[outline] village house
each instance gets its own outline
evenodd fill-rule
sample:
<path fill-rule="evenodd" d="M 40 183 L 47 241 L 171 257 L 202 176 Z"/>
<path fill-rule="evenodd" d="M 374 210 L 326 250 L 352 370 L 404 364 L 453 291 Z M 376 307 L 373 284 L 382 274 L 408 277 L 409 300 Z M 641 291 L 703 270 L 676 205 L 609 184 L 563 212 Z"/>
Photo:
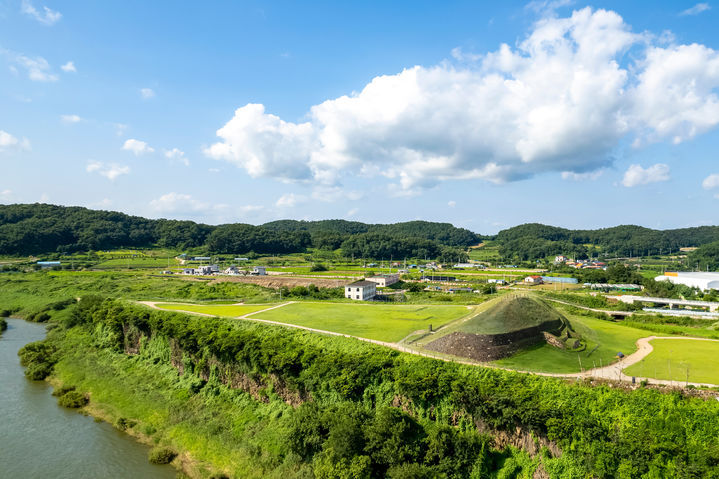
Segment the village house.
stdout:
<path fill-rule="evenodd" d="M 367 281 L 370 281 L 376 283 L 377 287 L 386 287 L 398 282 L 400 274 L 380 274 L 367 278 Z"/>
<path fill-rule="evenodd" d="M 365 280 L 361 281 L 356 281 L 345 286 L 345 297 L 355 300 L 372 300 L 376 295 L 376 291 L 377 283 L 370 281 Z"/>

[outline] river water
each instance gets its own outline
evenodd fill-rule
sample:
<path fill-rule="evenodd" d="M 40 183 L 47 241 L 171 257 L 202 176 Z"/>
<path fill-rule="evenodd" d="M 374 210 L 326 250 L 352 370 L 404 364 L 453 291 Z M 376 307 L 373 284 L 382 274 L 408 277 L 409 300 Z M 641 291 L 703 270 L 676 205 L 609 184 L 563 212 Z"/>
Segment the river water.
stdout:
<path fill-rule="evenodd" d="M 31 381 L 25 378 L 16 352 L 25 344 L 43 339 L 45 335 L 45 325 L 27 322 L 17 319 L 8 319 L 8 328 L 0 337 L 0 477 L 16 479 L 52 478 L 57 479 L 96 478 L 127 479 L 156 478 L 174 478 L 177 472 L 170 466 L 159 466 L 150 464 L 147 459 L 149 448 L 104 422 L 96 423 L 93 419 L 57 405 L 56 397 L 51 396 L 52 389 L 45 381 Z"/>

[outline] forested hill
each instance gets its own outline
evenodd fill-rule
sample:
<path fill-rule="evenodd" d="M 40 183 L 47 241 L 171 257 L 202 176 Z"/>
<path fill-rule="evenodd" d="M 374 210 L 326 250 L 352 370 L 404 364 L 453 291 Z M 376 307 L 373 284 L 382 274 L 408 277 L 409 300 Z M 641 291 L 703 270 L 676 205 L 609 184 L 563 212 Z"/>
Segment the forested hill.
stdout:
<path fill-rule="evenodd" d="M 330 220 L 311 222 L 284 220 L 257 226 L 245 224 L 230 224 L 214 226 L 187 221 L 169 220 L 153 220 L 117 212 L 100 211 L 79 207 L 68 207 L 43 204 L 18 204 L 14 205 L 0 205 L 0 254 L 15 255 L 114 249 L 126 247 L 148 247 L 155 246 L 181 249 L 200 248 L 210 253 L 240 253 L 277 254 L 303 252 L 309 247 L 330 250 L 342 248 L 346 254 L 368 258 L 403 257 L 458 258 L 457 246 L 462 247 L 478 242 L 479 237 L 466 229 L 456 228 L 450 224 L 419 221 L 385 225 L 372 225 L 341 220 Z"/>
<path fill-rule="evenodd" d="M 656 230 L 634 225 L 624 225 L 594 230 L 574 230 L 534 223 L 521 225 L 501 231 L 496 237 L 500 247 L 500 254 L 505 257 L 526 260 L 538 259 L 557 254 L 564 254 L 582 258 L 590 255 L 599 256 L 619 256 L 665 254 L 671 252 L 677 252 L 679 248 L 700 246 L 719 240 L 719 226 L 710 226 L 665 230 Z"/>
<path fill-rule="evenodd" d="M 390 224 L 367 224 L 355 221 L 337 220 L 304 221 L 290 220 L 278 220 L 261 226 L 277 231 L 307 231 L 313 235 L 320 234 L 328 234 L 351 235 L 365 233 L 373 233 L 383 235 L 422 238 L 435 241 L 442 244 L 452 246 L 470 246 L 478 243 L 482 237 L 464 228 L 458 228 L 449 223 L 442 223 L 423 221 L 413 221 Z"/>

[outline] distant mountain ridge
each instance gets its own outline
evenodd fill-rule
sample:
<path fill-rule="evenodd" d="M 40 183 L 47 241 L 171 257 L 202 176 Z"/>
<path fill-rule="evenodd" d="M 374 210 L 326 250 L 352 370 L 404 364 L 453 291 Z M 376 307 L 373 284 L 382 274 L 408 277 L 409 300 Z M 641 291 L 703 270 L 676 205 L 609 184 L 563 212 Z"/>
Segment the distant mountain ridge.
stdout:
<path fill-rule="evenodd" d="M 536 223 L 523 224 L 501 231 L 494 237 L 485 236 L 445 223 L 416 220 L 391 224 L 373 224 L 337 219 L 310 221 L 288 219 L 269 222 L 259 226 L 237 223 L 214 226 L 185 220 L 149 219 L 118 212 L 44 204 L 0 205 L 0 254 L 17 255 L 155 246 L 182 249 L 203 247 L 214 253 L 255 252 L 260 254 L 301 252 L 310 247 L 328 250 L 344 249 L 345 254 L 366 257 L 439 257 L 458 258 L 457 252 L 486 239 L 497 241 L 502 256 L 509 259 L 530 260 L 561 254 L 577 256 L 622 256 L 676 252 L 680 247 L 700 246 L 719 241 L 719 225 L 665 230 L 658 230 L 632 225 L 624 225 L 594 230 L 575 230 Z"/>

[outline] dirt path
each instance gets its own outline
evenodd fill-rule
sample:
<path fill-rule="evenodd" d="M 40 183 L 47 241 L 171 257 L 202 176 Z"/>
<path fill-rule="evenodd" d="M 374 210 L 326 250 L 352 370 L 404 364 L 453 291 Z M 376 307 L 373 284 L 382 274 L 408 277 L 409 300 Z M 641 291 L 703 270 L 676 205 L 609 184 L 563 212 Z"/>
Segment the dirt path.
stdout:
<path fill-rule="evenodd" d="M 386 347 L 402 352 L 439 360 L 474 366 L 479 366 L 547 377 L 564 378 L 593 378 L 628 382 L 632 382 L 632 377 L 624 374 L 623 370 L 647 357 L 654 350 L 649 341 L 656 339 L 675 339 L 709 341 L 719 342 L 718 340 L 704 338 L 680 337 L 650 336 L 638 339 L 636 343 L 638 350 L 613 364 L 576 373 L 548 373 L 520 370 L 497 366 L 493 364 L 459 359 L 425 352 L 398 343 L 394 343 L 364 338 L 347 334 L 251 317 L 254 315 L 296 303 L 296 301 L 289 301 L 281 304 L 233 318 L 304 330 L 327 335 L 350 338 Z M 160 303 L 168 303 L 163 301 L 138 301 L 137 303 L 159 310 L 181 312 L 207 317 L 216 317 L 217 315 L 187 311 L 162 309 L 156 305 Z M 687 384 L 686 382 L 665 380 L 641 377 L 633 377 L 637 383 L 645 379 L 652 384 L 675 385 Z M 707 383 L 700 383 L 691 381 L 688 383 L 696 386 L 719 387 L 719 385 Z M 191 304 L 189 303 L 173 303 L 177 304 Z M 242 305 L 245 303 L 238 303 L 235 305 Z"/>
<path fill-rule="evenodd" d="M 648 356 L 654 350 L 650 342 L 656 339 L 670 339 L 719 342 L 719 340 L 704 338 L 653 336 L 638 339 L 636 343 L 638 350 L 634 353 L 623 358 L 617 362 L 605 367 L 592 369 L 575 375 L 575 377 L 589 377 L 618 380 L 631 382 L 633 377 L 625 375 L 623 371 L 630 366 L 639 362 Z M 654 384 L 677 385 L 686 384 L 686 381 L 666 380 L 644 377 L 635 377 L 636 382 L 646 380 Z M 700 386 L 717 387 L 717 385 L 708 383 L 701 383 L 689 381 L 689 384 Z"/>

